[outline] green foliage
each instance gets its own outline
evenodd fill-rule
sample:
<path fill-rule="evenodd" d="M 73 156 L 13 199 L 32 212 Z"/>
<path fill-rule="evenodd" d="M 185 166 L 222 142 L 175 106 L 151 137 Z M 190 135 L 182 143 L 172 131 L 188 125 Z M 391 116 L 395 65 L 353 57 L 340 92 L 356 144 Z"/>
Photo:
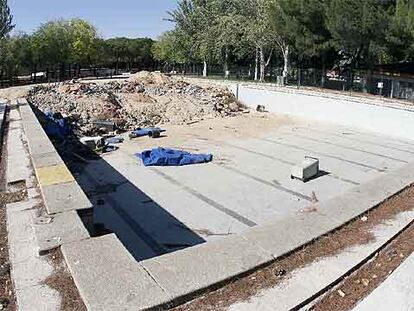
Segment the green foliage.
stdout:
<path fill-rule="evenodd" d="M 387 33 L 387 57 L 389 61 L 403 60 L 414 61 L 414 2 L 409 0 L 397 0 L 395 11 L 395 14 L 391 17 L 390 26 Z"/>
<path fill-rule="evenodd" d="M 336 48 L 349 58 L 350 62 L 357 65 L 364 56 L 366 63 L 371 63 L 380 57 L 378 47 L 384 39 L 388 23 L 388 17 L 384 5 L 375 0 L 331 0 L 327 6 L 326 19 L 328 28 L 332 36 L 332 40 Z"/>
<path fill-rule="evenodd" d="M 8 5 L 8 1 L 6 0 L 0 0 L 0 40 L 4 38 L 14 27 L 13 23 L 12 25 L 12 20 L 13 18 L 11 14 L 10 9 Z"/>
<path fill-rule="evenodd" d="M 71 33 L 68 22 L 63 20 L 58 20 L 49 22 L 40 26 L 38 30 L 33 35 L 33 46 L 38 54 L 40 63 L 50 66 L 54 66 L 58 64 L 65 63 L 69 61 L 71 54 Z"/>
<path fill-rule="evenodd" d="M 32 35 L 22 34 L 18 34 L 0 41 L 0 51 L 2 54 L 0 61 L 0 67 L 1 75 L 11 76 L 16 75 L 24 69 L 31 71 L 53 69 L 59 66 L 63 69 L 70 64 L 76 64 L 79 72 L 81 66 L 104 65 L 114 64 L 118 67 L 119 63 L 127 64 L 130 69 L 133 63 L 141 63 L 148 64 L 153 61 L 152 54 L 153 39 L 145 38 L 132 39 L 126 38 L 116 38 L 105 40 L 98 37 L 96 28 L 87 21 L 80 19 L 72 19 L 70 20 L 59 20 L 51 21 L 41 25 Z"/>
<path fill-rule="evenodd" d="M 124 63 L 128 64 L 129 69 L 133 63 L 140 63 L 147 64 L 152 62 L 152 52 L 153 40 L 148 38 L 140 38 L 134 39 L 126 38 L 120 37 L 122 38 L 116 38 L 108 39 L 104 41 L 101 40 L 99 44 L 99 48 L 101 51 L 101 62 L 106 63 L 111 62 L 116 63 L 118 68 L 119 63 Z"/>
<path fill-rule="evenodd" d="M 184 63 L 186 60 L 186 56 L 183 52 L 184 49 L 180 46 L 179 36 L 174 32 L 170 31 L 162 34 L 155 43 L 152 48 L 153 57 L 157 60 L 165 62 L 167 64 Z"/>
<path fill-rule="evenodd" d="M 70 39 L 70 43 L 71 57 L 75 63 L 82 64 L 91 64 L 93 59 L 97 56 L 96 44 L 97 42 L 97 32 L 96 28 L 86 21 L 81 19 L 74 19 L 69 21 L 68 26 L 69 33 Z"/>

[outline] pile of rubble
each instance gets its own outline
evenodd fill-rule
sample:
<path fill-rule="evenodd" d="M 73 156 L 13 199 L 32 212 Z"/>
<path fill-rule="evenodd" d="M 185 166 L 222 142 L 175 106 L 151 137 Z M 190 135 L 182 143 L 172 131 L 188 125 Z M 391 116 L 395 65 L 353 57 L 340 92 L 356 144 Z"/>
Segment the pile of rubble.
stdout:
<path fill-rule="evenodd" d="M 236 114 L 246 110 L 238 102 L 232 93 L 223 88 L 213 87 L 204 88 L 187 82 L 158 73 L 141 72 L 122 82 L 109 82 L 104 84 L 71 82 L 34 87 L 29 93 L 29 100 L 43 112 L 51 111 L 55 113 L 60 113 L 67 118 L 79 135 L 93 135 L 95 130 L 94 122 L 100 120 L 113 122 L 119 128 L 123 130 L 130 130 L 138 127 L 153 126 L 166 123 L 183 124 L 206 118 L 224 117 Z"/>

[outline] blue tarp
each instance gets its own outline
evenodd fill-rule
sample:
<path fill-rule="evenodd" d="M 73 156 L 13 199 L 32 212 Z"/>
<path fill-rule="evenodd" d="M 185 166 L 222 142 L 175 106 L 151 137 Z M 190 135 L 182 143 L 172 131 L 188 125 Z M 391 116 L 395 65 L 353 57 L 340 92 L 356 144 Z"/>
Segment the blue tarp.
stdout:
<path fill-rule="evenodd" d="M 159 134 L 165 132 L 166 130 L 156 127 L 152 127 L 154 128 L 139 128 L 131 132 L 132 136 L 134 137 L 153 136 L 159 136 Z M 153 134 L 156 133 L 156 135 Z"/>
<path fill-rule="evenodd" d="M 184 151 L 171 149 L 161 148 L 155 148 L 151 150 L 146 150 L 141 153 L 137 153 L 136 156 L 140 158 L 145 166 L 180 166 L 193 164 L 206 163 L 211 162 L 214 157 L 210 154 L 193 154 Z"/>
<path fill-rule="evenodd" d="M 71 130 L 70 126 L 67 121 L 63 118 L 55 118 L 54 114 L 51 112 L 47 112 L 45 115 L 48 121 L 45 127 L 45 130 L 48 136 L 54 137 L 56 138 L 63 139 L 71 134 Z"/>

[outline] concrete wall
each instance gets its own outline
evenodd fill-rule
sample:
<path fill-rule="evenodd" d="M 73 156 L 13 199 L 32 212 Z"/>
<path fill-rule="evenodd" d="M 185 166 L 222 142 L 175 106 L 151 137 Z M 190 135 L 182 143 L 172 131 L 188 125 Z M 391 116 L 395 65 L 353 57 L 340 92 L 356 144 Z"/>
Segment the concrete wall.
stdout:
<path fill-rule="evenodd" d="M 245 105 L 255 109 L 258 104 L 265 105 L 267 110 L 271 112 L 298 116 L 313 119 L 320 121 L 331 122 L 343 125 L 407 139 L 414 139 L 414 112 L 411 107 L 405 107 L 400 103 L 395 103 L 382 102 L 378 100 L 364 99 L 347 96 L 331 94 L 326 96 L 312 92 L 288 90 L 263 87 L 257 87 L 253 85 L 235 84 L 228 84 L 229 89 L 233 91 Z"/>

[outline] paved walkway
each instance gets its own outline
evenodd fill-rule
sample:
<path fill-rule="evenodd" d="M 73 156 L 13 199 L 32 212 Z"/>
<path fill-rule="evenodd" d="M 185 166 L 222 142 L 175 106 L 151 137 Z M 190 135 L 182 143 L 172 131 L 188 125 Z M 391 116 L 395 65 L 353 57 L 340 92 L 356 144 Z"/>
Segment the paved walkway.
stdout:
<path fill-rule="evenodd" d="M 369 311 L 373 310 L 378 311 L 387 311 L 391 310 L 396 311 L 410 311 L 414 310 L 414 254 L 411 254 L 403 263 L 402 265 L 393 272 L 389 278 L 376 289 L 355 308 L 354 311 Z"/>

